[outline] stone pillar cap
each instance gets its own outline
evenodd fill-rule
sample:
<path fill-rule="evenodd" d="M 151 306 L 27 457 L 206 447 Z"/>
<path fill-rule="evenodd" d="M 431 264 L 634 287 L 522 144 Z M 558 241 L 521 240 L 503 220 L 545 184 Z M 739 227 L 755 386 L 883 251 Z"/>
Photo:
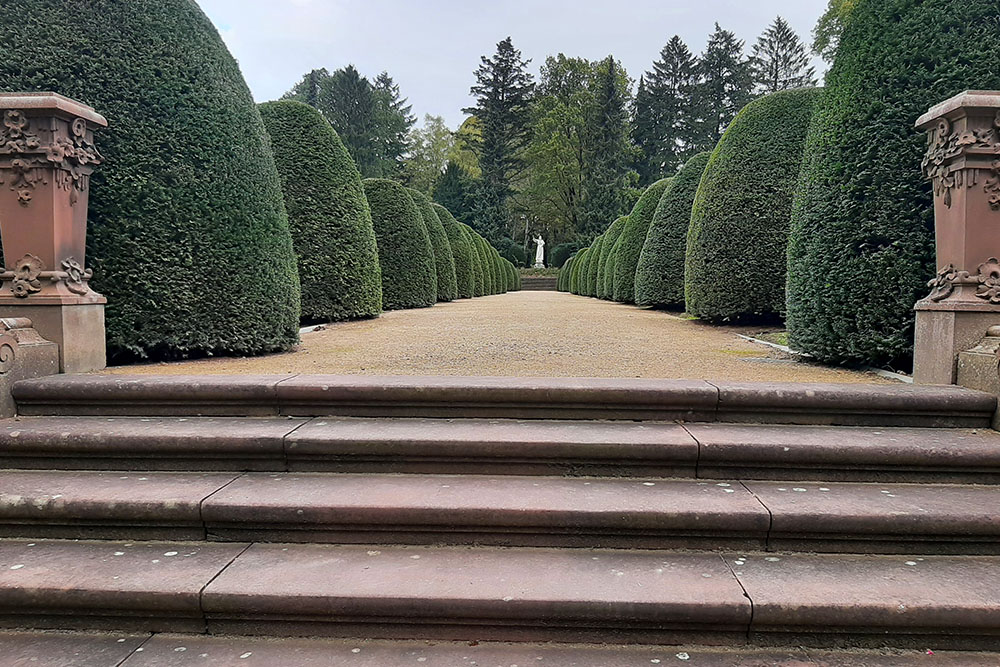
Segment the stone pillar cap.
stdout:
<path fill-rule="evenodd" d="M 16 92 L 12 93 L 0 93 L 0 110 L 47 110 L 60 111 L 73 116 L 82 118 L 96 125 L 103 127 L 108 125 L 107 120 L 93 108 L 82 103 L 53 92 L 41 92 L 35 93 Z"/>
<path fill-rule="evenodd" d="M 918 129 L 928 129 L 936 123 L 938 119 L 951 115 L 960 110 L 972 108 L 987 109 L 1000 109 L 1000 91 L 992 91 L 970 90 L 961 93 L 932 107 L 929 111 L 918 118 L 915 125 Z"/>

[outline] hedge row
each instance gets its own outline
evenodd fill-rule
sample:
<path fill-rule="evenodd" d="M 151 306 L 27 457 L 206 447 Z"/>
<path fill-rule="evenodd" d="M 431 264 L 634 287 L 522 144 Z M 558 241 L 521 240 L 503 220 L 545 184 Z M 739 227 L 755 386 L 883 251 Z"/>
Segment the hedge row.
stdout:
<path fill-rule="evenodd" d="M 738 113 L 715 148 L 705 169 L 691 210 L 687 244 L 685 275 L 685 299 L 687 312 L 708 321 L 731 321 L 780 315 L 785 311 L 786 258 L 792 202 L 801 164 L 805 139 L 815 104 L 822 94 L 822 89 L 810 88 L 778 92 L 755 100 Z"/>

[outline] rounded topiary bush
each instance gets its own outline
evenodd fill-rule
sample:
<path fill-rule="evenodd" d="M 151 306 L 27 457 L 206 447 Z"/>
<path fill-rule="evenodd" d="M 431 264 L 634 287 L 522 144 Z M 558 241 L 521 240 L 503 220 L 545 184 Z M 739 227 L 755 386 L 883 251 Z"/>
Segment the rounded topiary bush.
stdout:
<path fill-rule="evenodd" d="M 296 342 L 299 323 L 299 287 L 294 254 L 277 172 L 261 118 L 237 65 L 205 14 L 190 0 L 100 0 L 65 2 L 42 0 L 4 0 L 0 28 L 0 91 L 55 91 L 89 104 L 107 117 L 110 126 L 97 134 L 98 147 L 106 159 L 91 179 L 87 262 L 94 270 L 93 287 L 108 297 L 106 316 L 108 350 L 111 358 L 176 357 L 200 354 L 251 354 L 285 349 Z"/>
<path fill-rule="evenodd" d="M 662 196 L 650 225 L 637 267 L 635 288 L 636 304 L 642 306 L 671 307 L 684 305 L 684 276 L 687 239 L 693 202 L 703 173 L 711 153 L 703 152 L 692 157 L 682 167 Z"/>
<path fill-rule="evenodd" d="M 592 245 L 592 261 L 590 261 L 587 269 L 586 284 L 586 296 L 597 297 L 597 284 L 599 265 L 599 259 L 604 247 L 606 236 L 602 235 L 596 239 Z"/>
<path fill-rule="evenodd" d="M 437 299 L 436 274 L 433 250 L 418 209 L 405 188 L 397 183 L 386 179 L 367 179 L 363 182 L 365 192 L 371 211 L 377 241 L 383 288 L 383 308 L 390 310 L 433 306 Z"/>
<path fill-rule="evenodd" d="M 821 94 L 820 88 L 776 92 L 751 102 L 735 118 L 717 145 L 706 167 L 694 201 L 688 234 L 685 273 L 685 299 L 687 312 L 710 321 L 736 320 L 782 314 L 785 308 L 786 253 L 793 195 L 801 165 L 803 145 L 815 104 Z"/>
<path fill-rule="evenodd" d="M 621 216 L 612 223 L 604 234 L 605 239 L 598 260 L 598 268 L 596 284 L 596 295 L 602 299 L 609 300 L 613 299 L 613 265 L 608 261 L 613 255 L 614 247 L 618 240 L 622 230 L 627 221 L 627 216 Z M 609 264 L 612 268 L 609 271 Z"/>
<path fill-rule="evenodd" d="M 822 360 L 876 364 L 907 361 L 912 352 L 914 302 L 927 294 L 926 282 L 935 275 L 931 184 L 922 178 L 920 164 L 926 148 L 925 137 L 913 129 L 914 120 L 931 106 L 967 89 L 1000 89 L 1000 34 L 996 0 L 859 0 L 845 29 L 807 140 L 802 174 L 793 212 L 788 257 L 788 323 L 791 345 Z"/>
<path fill-rule="evenodd" d="M 664 178 L 650 185 L 639 198 L 629 215 L 614 248 L 615 258 L 613 280 L 613 300 L 624 303 L 635 303 L 635 274 L 642 248 L 645 242 L 648 229 L 662 194 L 670 183 L 671 178 Z"/>
<path fill-rule="evenodd" d="M 486 295 L 486 279 L 484 271 L 481 247 L 477 241 L 478 235 L 473 229 L 464 223 L 460 224 L 469 241 L 471 262 L 474 282 L 473 284 L 474 288 L 473 296 L 478 297 Z"/>
<path fill-rule="evenodd" d="M 452 254 L 456 277 L 456 286 L 457 298 L 470 298 L 474 296 L 475 286 L 475 278 L 472 267 L 472 250 L 470 240 L 458 222 L 447 209 L 436 203 L 432 205 L 447 235 Z"/>
<path fill-rule="evenodd" d="M 293 100 L 260 104 L 260 111 L 270 138 L 281 183 L 296 255 L 301 291 L 302 319 L 313 321 L 333 321 L 378 316 L 382 306 L 381 275 L 374 231 L 360 176 L 353 160 L 329 122 L 313 107 Z"/>
<path fill-rule="evenodd" d="M 453 253 L 448 236 L 438 215 L 427 196 L 415 189 L 407 189 L 421 214 L 430 239 L 435 259 L 437 295 L 437 300 L 443 302 L 451 301 L 457 298 L 457 279 Z"/>

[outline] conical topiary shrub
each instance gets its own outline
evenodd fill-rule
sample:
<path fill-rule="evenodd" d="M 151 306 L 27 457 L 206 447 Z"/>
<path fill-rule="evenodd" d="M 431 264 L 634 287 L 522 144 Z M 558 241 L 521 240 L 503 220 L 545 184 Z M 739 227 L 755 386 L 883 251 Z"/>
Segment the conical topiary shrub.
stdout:
<path fill-rule="evenodd" d="M 458 298 L 456 272 L 453 253 L 448 236 L 436 211 L 431 204 L 430 200 L 422 193 L 413 189 L 407 189 L 421 213 L 434 252 L 437 284 L 437 300 L 443 302 L 451 301 Z"/>
<path fill-rule="evenodd" d="M 260 104 L 260 111 L 270 138 L 280 179 L 296 254 L 302 298 L 302 318 L 311 321 L 334 321 L 377 316 L 382 308 L 381 275 L 374 231 L 359 172 L 345 147 L 328 121 L 314 108 L 296 101 L 280 101 Z"/>
<path fill-rule="evenodd" d="M 822 89 L 809 88 L 777 92 L 750 102 L 734 119 L 715 148 L 702 177 L 693 205 L 688 235 L 685 274 L 685 299 L 687 312 L 711 322 L 781 314 L 785 309 L 786 255 L 792 200 L 802 160 L 803 146 L 815 104 Z"/>
<path fill-rule="evenodd" d="M 293 250 L 278 177 L 261 118 L 236 63 L 205 14 L 191 0 L 92 0 L 88 1 L 4 0 L 0 22 L 0 91 L 55 91 L 91 105 L 108 118 L 109 128 L 98 135 L 98 147 L 107 160 L 92 177 L 87 262 L 94 270 L 93 287 L 107 296 L 107 340 L 110 358 L 173 357 L 201 354 L 250 354 L 284 349 L 296 342 L 299 323 L 299 289 Z"/>
<path fill-rule="evenodd" d="M 370 207 L 377 241 L 383 288 L 383 307 L 388 310 L 425 307 L 432 306 L 437 300 L 435 261 L 431 244 L 416 206 L 405 188 L 397 183 L 386 179 L 367 179 L 363 181 L 366 197 Z"/>
<path fill-rule="evenodd" d="M 913 303 L 927 294 L 926 282 L 935 276 L 931 185 L 921 176 L 921 161 L 926 149 L 926 138 L 912 127 L 915 120 L 932 106 L 968 89 L 1000 90 L 1000 33 L 997 0 L 859 0 L 845 29 L 810 130 L 792 219 L 788 258 L 787 322 L 792 346 L 825 361 L 873 363 L 906 363 L 913 350 Z"/>
<path fill-rule="evenodd" d="M 648 230 L 660 198 L 672 179 L 664 178 L 650 185 L 644 192 L 631 211 L 614 248 L 615 258 L 613 284 L 613 300 L 624 303 L 635 303 L 635 273 Z"/>
<path fill-rule="evenodd" d="M 637 268 L 635 288 L 637 305 L 659 307 L 684 306 L 684 269 L 688 230 L 690 224 L 692 205 L 703 173 L 711 153 L 703 152 L 692 157 L 682 167 L 662 196 L 649 228 Z"/>
<path fill-rule="evenodd" d="M 596 288 L 597 296 L 602 299 L 609 300 L 613 299 L 613 268 L 609 270 L 609 265 L 614 267 L 609 261 L 613 256 L 613 249 L 627 220 L 627 216 L 621 216 L 613 222 L 605 232 L 605 240 L 598 261 L 598 268 Z"/>
<path fill-rule="evenodd" d="M 474 297 L 480 297 L 486 295 L 486 276 L 484 271 L 481 247 L 477 240 L 479 234 L 469 226 L 463 223 L 459 223 L 468 238 L 470 246 L 470 252 L 474 283 Z"/>
<path fill-rule="evenodd" d="M 597 297 L 598 291 L 599 260 L 602 253 L 606 239 L 606 234 L 597 237 L 592 246 L 592 255 L 593 259 L 589 262 L 586 279 L 586 296 Z"/>
<path fill-rule="evenodd" d="M 448 237 L 450 247 L 452 251 L 456 277 L 456 286 L 457 298 L 473 298 L 475 289 L 475 278 L 473 273 L 470 240 L 457 221 L 448 210 L 439 204 L 432 204 Z"/>

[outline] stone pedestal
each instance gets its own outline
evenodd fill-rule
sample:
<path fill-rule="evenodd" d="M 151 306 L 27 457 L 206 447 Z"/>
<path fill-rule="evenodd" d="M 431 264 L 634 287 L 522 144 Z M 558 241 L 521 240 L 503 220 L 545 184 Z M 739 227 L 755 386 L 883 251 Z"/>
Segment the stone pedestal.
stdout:
<path fill-rule="evenodd" d="M 936 106 L 917 121 L 917 127 L 928 133 L 929 148 L 923 163 L 924 175 L 934 183 L 935 226 L 938 275 L 928 283 L 932 293 L 916 304 L 914 380 L 922 384 L 955 384 L 958 354 L 976 345 L 990 326 L 1000 325 L 1000 163 L 1000 92 L 968 91 Z"/>
<path fill-rule="evenodd" d="M 59 347 L 54 343 L 43 339 L 32 326 L 32 322 L 25 318 L 2 318 L 0 322 L 0 418 L 8 418 L 16 415 L 16 406 L 12 394 L 13 383 L 21 380 L 57 374 L 59 370 Z"/>
<path fill-rule="evenodd" d="M 0 276 L 0 317 L 30 317 L 40 334 L 59 346 L 61 372 L 84 372 L 105 367 L 104 305 L 107 301 L 88 286 L 91 270 L 84 269 L 89 182 L 93 167 L 103 161 L 94 144 L 93 130 L 108 124 L 94 109 L 54 93 L 0 93 L 0 235 L 3 245 L 5 270 Z"/>

